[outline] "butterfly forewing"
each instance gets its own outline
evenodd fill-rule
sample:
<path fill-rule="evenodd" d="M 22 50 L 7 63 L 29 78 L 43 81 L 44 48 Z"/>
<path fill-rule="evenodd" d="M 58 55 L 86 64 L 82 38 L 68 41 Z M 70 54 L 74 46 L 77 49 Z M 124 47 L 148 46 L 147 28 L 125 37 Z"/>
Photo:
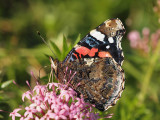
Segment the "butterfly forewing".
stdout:
<path fill-rule="evenodd" d="M 96 57 L 100 58 L 105 57 L 112 57 L 118 64 L 122 65 L 123 59 L 124 58 L 123 53 L 121 46 L 121 40 L 125 32 L 125 29 L 122 23 L 119 19 L 109 19 L 111 20 L 107 20 L 103 23 L 94 29 L 89 32 L 83 39 L 78 42 L 78 44 L 74 46 L 74 47 L 69 53 L 63 62 L 71 62 L 75 60 L 75 59 L 86 58 L 91 58 Z"/>

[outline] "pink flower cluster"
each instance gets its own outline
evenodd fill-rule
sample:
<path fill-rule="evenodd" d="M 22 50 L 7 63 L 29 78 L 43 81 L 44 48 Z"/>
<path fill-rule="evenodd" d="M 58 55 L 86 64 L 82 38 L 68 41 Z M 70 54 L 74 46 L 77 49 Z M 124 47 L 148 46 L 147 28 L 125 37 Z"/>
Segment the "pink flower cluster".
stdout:
<path fill-rule="evenodd" d="M 32 104 L 30 104 L 24 108 L 18 108 L 11 112 L 10 115 L 12 118 L 12 120 L 16 120 L 14 119 L 19 116 L 20 120 L 53 120 L 51 119 L 58 120 L 96 120 L 99 118 L 99 114 L 98 113 L 94 113 L 92 109 L 93 106 L 91 104 L 83 102 L 83 98 L 77 98 L 76 96 L 76 92 L 72 89 L 65 85 L 63 85 L 59 83 L 50 83 L 47 85 L 39 85 L 37 82 L 37 84 L 32 91 L 32 89 L 26 92 L 22 95 L 22 100 L 24 101 L 26 97 L 31 103 Z M 17 113 L 22 110 L 24 111 L 23 114 Z"/>
<path fill-rule="evenodd" d="M 156 48 L 158 41 L 160 38 L 160 29 L 158 29 L 154 34 L 153 32 L 150 36 L 150 30 L 148 28 L 144 28 L 142 31 L 142 37 L 141 37 L 139 32 L 135 30 L 130 32 L 128 35 L 128 38 L 130 42 L 130 46 L 135 49 L 138 49 L 144 51 L 145 53 L 149 52 L 150 49 L 154 50 Z"/>

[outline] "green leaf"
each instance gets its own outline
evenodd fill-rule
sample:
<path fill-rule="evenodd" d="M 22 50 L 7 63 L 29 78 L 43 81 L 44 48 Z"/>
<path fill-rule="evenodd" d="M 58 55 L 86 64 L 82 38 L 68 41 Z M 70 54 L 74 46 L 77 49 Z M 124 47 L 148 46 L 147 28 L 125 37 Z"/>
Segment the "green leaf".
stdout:
<path fill-rule="evenodd" d="M 80 40 L 81 35 L 80 33 L 77 37 L 77 38 L 73 45 L 76 45 Z"/>
<path fill-rule="evenodd" d="M 63 52 L 64 52 L 68 49 L 66 37 L 64 35 L 63 37 Z"/>
<path fill-rule="evenodd" d="M 11 84 L 13 81 L 14 80 L 10 80 L 3 82 L 1 86 L 1 88 L 4 88 Z"/>
<path fill-rule="evenodd" d="M 45 54 L 44 54 L 48 59 L 50 56 L 51 55 Z"/>
<path fill-rule="evenodd" d="M 61 54 L 61 52 L 59 48 L 58 47 L 54 42 L 50 41 L 51 44 L 56 53 Z"/>
<path fill-rule="evenodd" d="M 61 52 L 59 48 L 58 47 L 54 42 L 50 41 L 51 45 L 56 53 L 57 57 L 59 58 L 61 56 Z"/>
<path fill-rule="evenodd" d="M 62 59 L 64 59 L 64 58 L 68 52 L 68 48 L 67 41 L 65 36 L 63 36 L 63 48 L 62 52 L 63 50 L 62 55 Z"/>

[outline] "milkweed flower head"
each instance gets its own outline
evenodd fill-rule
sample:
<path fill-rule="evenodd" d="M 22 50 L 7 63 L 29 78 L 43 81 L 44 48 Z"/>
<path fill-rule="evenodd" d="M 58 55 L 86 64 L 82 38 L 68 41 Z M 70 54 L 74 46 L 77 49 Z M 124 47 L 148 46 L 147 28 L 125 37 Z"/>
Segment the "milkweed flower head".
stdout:
<path fill-rule="evenodd" d="M 65 85 L 58 83 L 50 83 L 46 85 L 40 85 L 38 82 L 37 85 L 32 89 L 31 89 L 23 94 L 22 97 L 22 101 L 24 102 L 29 99 L 30 103 L 29 105 L 24 107 L 25 108 L 18 108 L 14 110 L 10 114 L 10 115 L 12 118 L 12 120 L 15 120 L 18 116 L 20 119 L 21 120 L 53 120 L 51 119 L 58 120 L 68 120 L 66 119 L 73 120 L 83 120 L 81 119 L 90 120 L 96 120 L 99 118 L 99 114 L 94 112 L 92 108 L 94 106 L 92 105 L 84 102 L 83 98 L 80 98 L 76 97 L 76 92 L 71 88 L 66 85 Z M 23 114 L 20 114 L 21 111 L 23 111 Z"/>

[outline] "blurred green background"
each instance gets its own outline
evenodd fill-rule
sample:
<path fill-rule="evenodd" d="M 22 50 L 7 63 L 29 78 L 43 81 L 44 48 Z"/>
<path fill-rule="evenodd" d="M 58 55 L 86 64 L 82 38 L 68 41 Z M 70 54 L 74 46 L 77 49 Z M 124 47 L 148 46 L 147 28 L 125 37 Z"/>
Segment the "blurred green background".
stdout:
<path fill-rule="evenodd" d="M 114 107 L 110 108 L 106 113 L 115 113 L 111 119 L 116 120 L 160 120 L 160 103 L 159 105 L 160 97 L 160 61 L 159 57 L 160 47 L 159 37 L 160 35 L 158 31 L 160 26 L 160 2 L 156 0 L 33 0 L 0 0 L 0 110 L 11 112 L 15 108 L 22 104 L 21 96 L 24 91 L 28 90 L 26 83 L 28 79 L 33 87 L 36 82 L 31 78 L 30 71 L 33 71 L 37 78 L 39 74 L 40 69 L 40 75 L 42 83 L 49 81 L 43 76 L 48 76 L 50 68 L 42 68 L 45 66 L 51 66 L 47 55 L 53 55 L 47 46 L 42 41 L 40 37 L 38 36 L 36 31 L 40 31 L 41 35 L 45 38 L 47 42 L 52 41 L 61 49 L 63 45 L 63 35 L 66 36 L 68 45 L 72 46 L 76 40 L 78 35 L 81 34 L 81 38 L 85 36 L 90 30 L 96 27 L 107 19 L 114 18 L 120 18 L 124 24 L 127 32 L 123 38 L 122 45 L 124 51 L 125 59 L 123 66 L 122 66 L 125 71 L 126 79 L 125 89 L 121 98 Z M 141 40 L 145 40 L 148 39 L 147 46 L 149 49 L 146 53 L 140 46 L 132 47 L 127 35 L 135 29 L 141 36 Z M 5 120 L 12 119 L 8 117 L 9 113 L 5 112 L 0 112 L 0 119 Z M 150 32 L 147 39 L 142 30 L 147 27 Z M 154 34 L 158 36 L 156 40 L 156 44 L 152 47 L 153 38 Z M 63 60 L 67 52 L 60 54 L 59 59 Z M 12 83 L 13 80 L 17 82 L 18 86 Z M 105 115 L 105 112 L 100 114 Z M 71 47 L 67 48 L 71 50 Z"/>

